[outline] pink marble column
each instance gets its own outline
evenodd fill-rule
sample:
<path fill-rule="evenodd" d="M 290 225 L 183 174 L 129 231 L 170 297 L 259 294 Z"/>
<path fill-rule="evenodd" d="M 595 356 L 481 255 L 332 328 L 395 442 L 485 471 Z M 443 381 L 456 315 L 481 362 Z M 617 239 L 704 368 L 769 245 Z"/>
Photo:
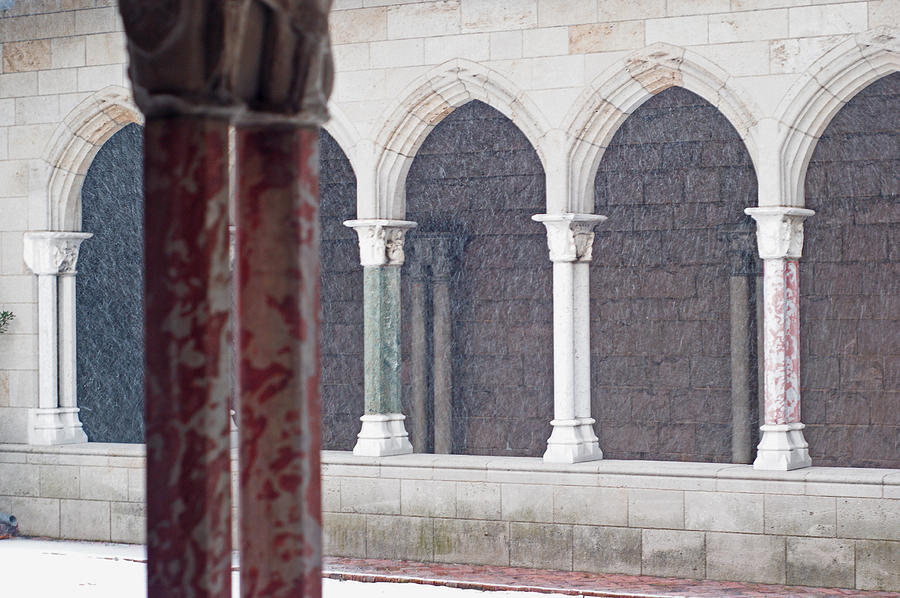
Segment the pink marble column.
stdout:
<path fill-rule="evenodd" d="M 231 517 L 228 395 L 230 382 L 228 364 L 230 281 L 228 258 L 227 121 L 199 116 L 148 118 L 145 130 L 145 257 L 146 361 L 145 406 L 147 454 L 148 582 L 149 596 L 227 597 L 231 595 Z"/>
<path fill-rule="evenodd" d="M 319 242 L 317 180 L 318 129 L 268 125 L 243 125 L 237 129 L 237 332 L 240 423 L 241 593 L 242 597 L 318 597 L 321 592 L 320 432 L 319 373 Z"/>
<path fill-rule="evenodd" d="M 790 470 L 811 466 L 808 447 L 802 432 L 805 427 L 801 420 L 799 328 L 799 259 L 802 253 L 803 221 L 815 212 L 806 209 L 786 207 L 761 207 L 744 210 L 757 221 L 757 239 L 760 256 L 764 261 L 764 369 L 765 422 L 761 427 L 761 438 L 754 464 L 754 469 L 777 470 Z"/>

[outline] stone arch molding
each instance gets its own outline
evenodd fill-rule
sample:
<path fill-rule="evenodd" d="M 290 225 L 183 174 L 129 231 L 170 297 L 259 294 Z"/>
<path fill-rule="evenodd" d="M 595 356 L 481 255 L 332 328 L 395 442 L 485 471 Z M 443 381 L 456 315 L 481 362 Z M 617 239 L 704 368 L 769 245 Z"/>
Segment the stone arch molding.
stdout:
<path fill-rule="evenodd" d="M 716 64 L 690 50 L 663 43 L 657 43 L 630 54 L 595 78 L 576 102 L 565 121 L 571 123 L 567 132 L 569 147 L 566 153 L 568 176 L 568 212 L 593 212 L 593 190 L 594 178 L 602 156 L 618 129 L 627 117 L 651 97 L 671 87 L 682 87 L 702 97 L 718 109 L 735 128 L 745 144 L 755 165 L 757 158 L 756 145 L 757 109 L 737 90 L 730 85 L 730 75 Z"/>
<path fill-rule="evenodd" d="M 401 100 L 388 111 L 383 126 L 375 138 L 375 168 L 374 197 L 361 196 L 359 200 L 359 213 L 382 218 L 403 218 L 405 214 L 405 187 L 406 175 L 419 148 L 433 128 L 455 109 L 472 100 L 479 100 L 498 110 L 513 122 L 523 133 L 537 152 L 546 172 L 546 164 L 542 141 L 551 128 L 542 113 L 525 94 L 503 75 L 484 66 L 464 59 L 454 59 L 439 66 L 415 81 L 400 96 Z"/>
<path fill-rule="evenodd" d="M 132 123 L 143 124 L 143 116 L 133 101 L 131 92 L 125 88 L 110 85 L 87 98 L 68 114 L 55 131 L 47 147 L 44 159 L 50 169 L 48 187 L 49 229 L 60 231 L 75 231 L 81 229 L 81 190 L 83 181 L 94 157 L 104 143 L 115 133 L 125 126 Z"/>
<path fill-rule="evenodd" d="M 767 191 L 771 196 L 770 203 L 801 207 L 805 204 L 804 183 L 808 165 L 818 140 L 836 114 L 863 88 L 883 77 L 900 70 L 900 30 L 890 27 L 880 27 L 846 39 L 832 48 L 812 64 L 787 93 L 779 105 L 777 164 L 772 166 L 778 168 L 777 188 Z M 766 199 L 761 195 L 761 203 Z"/>
<path fill-rule="evenodd" d="M 358 171 L 357 161 L 359 160 L 360 142 L 360 137 L 355 127 L 342 110 L 334 103 L 328 104 L 329 120 L 322 126 L 331 136 L 342 150 L 349 161 L 354 172 Z"/>

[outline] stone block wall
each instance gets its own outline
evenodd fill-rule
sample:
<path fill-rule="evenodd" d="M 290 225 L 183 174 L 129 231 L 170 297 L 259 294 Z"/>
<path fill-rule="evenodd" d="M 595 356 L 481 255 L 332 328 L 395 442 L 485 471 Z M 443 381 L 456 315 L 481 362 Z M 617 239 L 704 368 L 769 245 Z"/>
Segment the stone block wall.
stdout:
<path fill-rule="evenodd" d="M 30 447 L 26 445 L 3 445 L 0 449 L 0 510 L 18 517 L 20 534 L 54 538 L 133 543 L 145 543 L 145 445 L 93 443 L 66 447 Z"/>
<path fill-rule="evenodd" d="M 727 228 L 742 224 L 753 230 L 742 209 L 755 205 L 756 181 L 750 157 L 734 127 L 711 104 L 685 89 L 673 88 L 654 96 L 625 120 L 603 156 L 595 182 L 596 211 L 610 219 L 599 227 L 591 272 L 593 408 L 605 457 L 727 462 L 731 460 L 731 405 L 729 265 L 726 241 L 720 238 Z M 748 312 L 755 314 L 752 292 Z"/>
<path fill-rule="evenodd" d="M 363 308 L 362 304 L 363 284 L 356 233 L 343 225 L 344 220 L 354 219 L 356 212 L 356 179 L 349 161 L 335 140 L 327 132 L 322 131 L 319 144 L 320 160 L 320 177 L 319 181 L 321 238 L 320 254 L 322 266 L 321 292 L 322 314 L 321 338 L 322 366 L 322 447 L 333 450 L 349 450 L 353 448 L 360 425 L 359 420 L 363 413 L 364 394 L 363 385 Z"/>
<path fill-rule="evenodd" d="M 807 206 L 817 212 L 806 224 L 806 245 L 801 265 L 801 352 L 803 395 L 802 409 L 814 464 L 900 468 L 900 119 L 900 75 L 893 74 L 865 88 L 837 113 L 815 148 L 806 178 Z"/>
<path fill-rule="evenodd" d="M 417 235 L 432 232 L 449 232 L 464 239 L 464 249 L 455 267 L 451 282 L 453 421 L 453 450 L 465 454 L 542 455 L 552 419 L 552 279 L 545 232 L 530 216 L 544 211 L 544 178 L 540 161 L 530 143 L 511 121 L 484 103 L 473 101 L 452 112 L 428 135 L 412 164 L 407 180 L 407 218 L 419 222 L 406 241 L 414 253 Z M 408 383 L 410 368 L 410 294 L 408 275 L 403 290 L 404 311 L 403 332 L 404 378 Z M 404 384 L 406 413 L 410 413 L 408 385 Z"/>
<path fill-rule="evenodd" d="M 378 459 L 352 457 L 345 453 L 326 453 L 323 458 L 323 496 L 325 553 L 353 557 L 549 568 L 581 571 L 900 591 L 900 475 L 896 471 L 816 468 L 797 472 L 754 472 L 750 466 L 611 461 L 569 466 L 543 464 L 539 459 L 418 455 Z"/>
<path fill-rule="evenodd" d="M 143 401 L 144 392 L 143 249 L 143 133 L 140 125 L 132 124 L 119 131 L 103 145 L 88 170 L 82 190 L 82 230 L 95 235 L 81 246 L 78 260 L 76 319 L 77 324 L 78 400 L 85 432 L 93 442 L 144 442 Z"/>
<path fill-rule="evenodd" d="M 591 572 L 698 578 L 900 592 L 900 472 L 894 470 L 815 467 L 795 472 L 757 472 L 744 465 L 634 461 L 606 461 L 575 465 L 549 465 L 535 458 L 453 455 L 413 455 L 384 458 L 355 457 L 347 452 L 322 452 L 322 499 L 325 554 L 336 556 L 532 567 Z M 43 448 L 0 444 L 0 510 L 18 516 L 21 534 L 58 538 L 136 543 L 144 542 L 144 446 L 94 443 L 88 445 Z"/>

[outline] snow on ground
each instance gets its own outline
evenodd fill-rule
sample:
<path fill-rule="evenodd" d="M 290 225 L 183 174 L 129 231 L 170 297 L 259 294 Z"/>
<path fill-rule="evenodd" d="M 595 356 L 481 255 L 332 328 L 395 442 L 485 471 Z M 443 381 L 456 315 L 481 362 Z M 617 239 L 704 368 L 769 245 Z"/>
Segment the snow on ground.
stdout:
<path fill-rule="evenodd" d="M 146 552 L 143 546 L 101 543 L 38 540 L 16 538 L 0 541 L 0 596 L 5 598 L 146 598 Z M 488 592 L 406 583 L 369 583 L 324 579 L 323 598 L 468 598 L 479 596 L 486 598 L 523 598 L 527 595 L 520 592 Z M 233 597 L 238 598 L 239 572 L 233 573 Z M 543 598 L 564 598 L 561 594 L 531 594 Z"/>

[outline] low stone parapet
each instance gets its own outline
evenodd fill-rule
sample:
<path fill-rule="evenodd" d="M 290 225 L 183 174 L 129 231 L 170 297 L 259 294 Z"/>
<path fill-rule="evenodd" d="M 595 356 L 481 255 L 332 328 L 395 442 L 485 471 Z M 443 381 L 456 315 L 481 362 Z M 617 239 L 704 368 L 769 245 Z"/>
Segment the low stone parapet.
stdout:
<path fill-rule="evenodd" d="M 607 460 L 574 465 L 548 464 L 537 458 L 418 454 L 377 458 L 325 450 L 322 457 L 325 550 L 328 555 L 549 568 L 568 570 L 900 591 L 900 474 L 899 470 L 815 467 L 789 472 L 755 471 L 748 465 Z M 144 541 L 144 445 L 88 444 L 50 447 L 0 444 L 0 510 L 17 516 L 22 534 L 73 539 L 131 542 Z"/>

